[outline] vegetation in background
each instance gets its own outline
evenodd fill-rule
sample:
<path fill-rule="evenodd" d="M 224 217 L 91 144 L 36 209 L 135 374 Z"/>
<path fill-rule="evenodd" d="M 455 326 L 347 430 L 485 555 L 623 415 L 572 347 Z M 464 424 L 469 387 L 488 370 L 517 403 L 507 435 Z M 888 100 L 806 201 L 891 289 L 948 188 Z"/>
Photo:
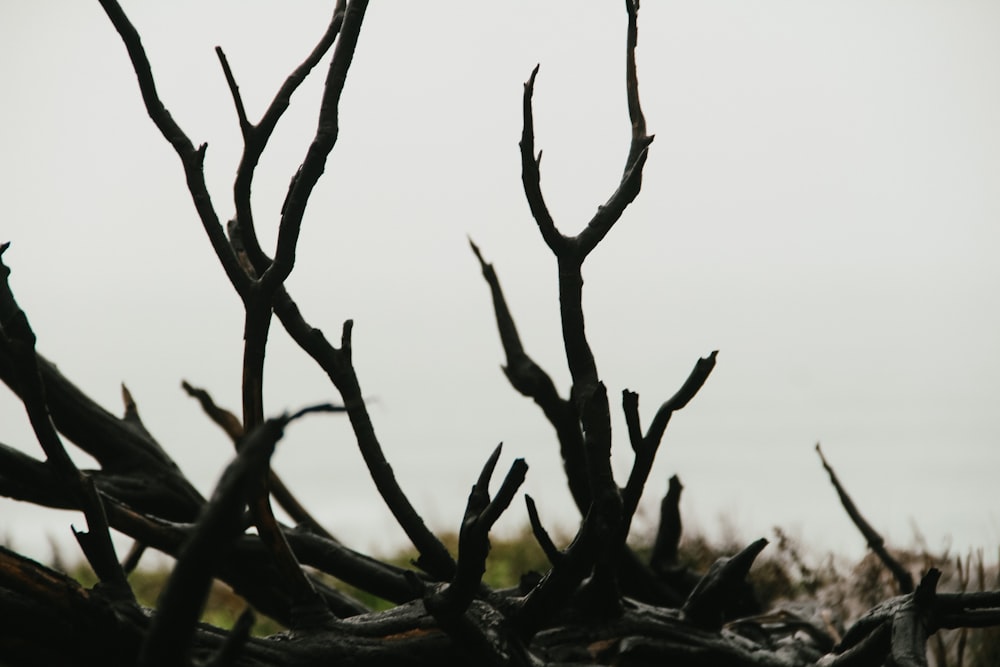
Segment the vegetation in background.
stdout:
<path fill-rule="evenodd" d="M 896 583 L 875 554 L 869 553 L 856 564 L 843 564 L 830 553 L 814 562 L 794 539 L 775 527 L 770 547 L 755 561 L 750 578 L 756 598 L 769 615 L 787 618 L 789 613 L 820 618 L 840 634 L 865 611 L 898 592 Z M 944 572 L 938 589 L 942 592 L 983 591 L 1000 587 L 1000 551 L 995 564 L 989 566 L 983 549 L 963 556 L 949 553 L 932 554 L 923 543 L 909 549 L 894 551 L 893 556 L 917 576 L 933 566 Z M 528 527 L 524 527 L 517 535 L 493 539 L 484 582 L 496 589 L 517 587 L 522 576 L 546 572 L 549 564 Z M 934 666 L 992 667 L 1000 664 L 1000 628 L 967 629 L 939 631 L 927 645 Z M 677 564 L 704 573 L 716 559 L 737 553 L 746 540 L 728 530 L 722 537 L 711 539 L 697 531 L 682 539 Z M 229 630 L 246 607 L 246 602 L 220 581 L 214 583 L 201 621 Z M 171 570 L 166 566 L 136 570 L 128 579 L 141 605 L 153 608 Z M 67 567 L 53 544 L 55 568 L 66 572 L 88 588 L 98 580 L 86 562 Z M 328 582 L 350 593 L 376 611 L 393 607 L 392 603 L 330 578 Z M 280 623 L 258 613 L 253 635 L 268 636 L 284 630 Z M 391 554 L 378 554 L 384 561 L 409 568 L 417 554 L 410 548 Z M 632 546 L 642 556 L 650 549 L 651 536 L 645 536 Z M 457 553 L 458 535 L 453 533 L 441 537 L 451 553 Z"/>

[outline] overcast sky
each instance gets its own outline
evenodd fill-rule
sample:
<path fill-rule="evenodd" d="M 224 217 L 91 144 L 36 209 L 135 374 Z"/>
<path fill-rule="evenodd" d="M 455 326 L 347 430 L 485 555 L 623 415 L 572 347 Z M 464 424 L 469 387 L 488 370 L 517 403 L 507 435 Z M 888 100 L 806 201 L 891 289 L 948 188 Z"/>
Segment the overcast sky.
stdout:
<path fill-rule="evenodd" d="M 934 549 L 952 539 L 961 549 L 1000 544 L 1000 261 L 1000 4 L 983 2 L 670 2 L 655 0 L 641 9 L 638 60 L 641 97 L 653 142 L 640 196 L 584 266 L 587 331 L 616 413 L 616 469 L 623 484 L 631 461 L 617 398 L 624 387 L 640 392 L 643 424 L 680 385 L 698 357 L 719 349 L 719 365 L 702 392 L 669 426 L 643 505 L 651 518 L 671 473 L 686 484 L 681 507 L 688 522 L 716 532 L 724 520 L 748 541 L 782 527 L 815 547 L 859 555 L 863 549 L 812 450 L 818 441 L 871 523 L 897 543 L 910 544 L 916 523 Z M 531 466 L 526 484 L 547 524 L 569 526 L 574 517 L 550 428 L 537 408 L 507 385 L 489 297 L 466 238 L 474 239 L 498 271 L 527 350 L 568 393 L 559 327 L 555 262 L 536 230 L 521 192 L 518 147 L 522 85 L 536 63 L 536 147 L 543 149 L 542 187 L 560 230 L 575 234 L 618 184 L 628 144 L 624 83 L 625 14 L 621 2 L 378 2 L 370 7 L 343 98 L 340 138 L 307 211 L 290 289 L 309 321 L 335 340 L 345 318 L 355 319 L 355 362 L 385 451 L 413 502 L 435 527 L 457 528 L 468 489 L 493 445 L 505 442 L 503 465 L 522 455 Z M 129 385 L 147 425 L 199 487 L 207 493 L 232 452 L 224 437 L 180 390 L 181 378 L 208 389 L 220 403 L 239 408 L 241 307 L 212 253 L 186 192 L 179 160 L 145 114 L 125 49 L 96 2 L 44 3 L 15 0 L 0 8 L 0 230 L 16 296 L 34 324 L 40 350 L 95 399 L 118 413 L 120 382 Z M 206 173 L 220 219 L 232 216 L 231 184 L 240 148 L 236 117 L 213 47 L 226 49 L 252 119 L 257 119 L 288 72 L 304 58 L 327 25 L 332 2 L 124 3 L 145 44 L 164 103 L 195 144 L 208 142 Z M 374 492 L 344 419 L 318 416 L 291 428 L 274 465 L 332 531 L 360 548 L 384 549 L 403 540 Z M 296 95 L 258 171 L 254 193 L 258 234 L 272 248 L 280 204 L 314 130 L 322 72 Z M 265 381 L 268 414 L 336 398 L 324 375 L 274 327 Z M 76 516 L 2 502 L 0 528 L 21 548 L 45 558 L 47 534 L 64 541 Z M 0 392 L 0 441 L 40 454 L 16 398 Z M 498 526 L 510 531 L 526 521 L 518 502 Z"/>

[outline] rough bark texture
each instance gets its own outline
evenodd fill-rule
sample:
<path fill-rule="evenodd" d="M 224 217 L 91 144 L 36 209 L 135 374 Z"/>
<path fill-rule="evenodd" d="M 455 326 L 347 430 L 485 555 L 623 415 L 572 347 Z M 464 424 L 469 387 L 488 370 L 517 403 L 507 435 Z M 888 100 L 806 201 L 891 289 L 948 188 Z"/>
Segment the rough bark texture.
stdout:
<path fill-rule="evenodd" d="M 10 289 L 5 244 L 0 252 L 0 376 L 24 405 L 45 458 L 37 459 L 0 444 L 0 493 L 29 503 L 83 511 L 89 529 L 76 537 L 101 582 L 91 588 L 5 548 L 0 553 L 0 663 L 21 665 L 440 665 L 444 664 L 765 666 L 927 664 L 925 643 L 938 629 L 1000 624 L 1000 593 L 937 594 L 938 571 L 930 569 L 916 586 L 863 518 L 827 462 L 822 460 L 848 513 L 897 580 L 902 594 L 873 608 L 839 638 L 826 626 L 795 615 L 764 615 L 755 607 L 746 582 L 751 565 L 768 543 L 763 538 L 698 574 L 678 566 L 680 480 L 671 478 L 653 553 L 647 562 L 625 545 L 631 523 L 670 417 L 693 399 L 716 365 L 716 351 L 697 361 L 689 377 L 642 430 L 637 393 L 624 391 L 622 403 L 635 464 L 623 486 L 611 474 L 611 404 L 586 334 L 582 301 L 582 265 L 640 192 L 643 168 L 652 143 L 640 105 L 636 61 L 638 1 L 626 0 L 625 77 L 631 138 L 622 177 L 607 200 L 575 237 L 561 234 L 544 201 L 533 128 L 532 99 L 538 67 L 525 83 L 520 151 L 525 196 L 544 243 L 557 261 L 562 333 L 572 384 L 565 396 L 523 348 L 495 270 L 473 243 L 492 300 L 512 388 L 533 399 L 553 426 L 563 459 L 566 481 L 582 515 L 575 538 L 563 550 L 554 545 L 530 497 L 527 516 L 552 566 L 513 590 L 493 590 L 482 582 L 491 527 L 516 497 L 529 466 L 515 459 L 492 496 L 489 487 L 502 451 L 496 448 L 473 487 L 459 531 L 458 553 L 453 555 L 427 527 L 398 484 L 382 451 L 351 360 L 351 321 L 345 322 L 338 347 L 308 323 L 286 288 L 308 199 L 338 138 L 338 105 L 362 29 L 365 0 L 336 1 L 329 27 L 305 61 L 287 78 L 259 122 L 249 120 L 225 53 L 217 51 L 236 109 L 245 147 L 234 184 L 235 217 L 224 229 L 206 187 L 202 167 L 206 147 L 195 147 L 161 102 L 139 36 L 115 0 L 99 0 L 127 49 L 149 117 L 178 154 L 200 222 L 245 311 L 242 417 L 219 407 L 204 390 L 183 386 L 234 441 L 238 453 L 209 499 L 195 489 L 141 421 L 127 390 L 121 419 L 99 407 L 34 349 L 34 332 Z M 324 530 L 269 468 L 270 457 L 287 423 L 318 410 L 346 413 L 375 486 L 418 552 L 417 571 L 399 568 L 353 551 Z M 313 68 L 331 51 L 316 133 L 289 185 L 272 257 L 258 243 L 250 194 L 255 168 L 292 94 Z M 262 393 L 267 334 L 275 318 L 337 388 L 342 404 L 315 406 L 266 419 Z M 290 628 L 276 637 L 250 638 L 250 613 L 229 632 L 197 623 L 213 580 L 223 580 L 256 609 Z M 156 609 L 140 609 L 125 577 L 147 547 L 175 556 L 176 564 Z M 390 611 L 374 612 L 320 575 L 326 575 L 397 604 Z M 111 529 L 134 539 L 137 546 L 121 566 L 110 539 Z M 66 453 L 67 442 L 94 457 L 100 468 L 81 472 Z M 275 521 L 272 497 L 298 522 L 294 529 Z"/>

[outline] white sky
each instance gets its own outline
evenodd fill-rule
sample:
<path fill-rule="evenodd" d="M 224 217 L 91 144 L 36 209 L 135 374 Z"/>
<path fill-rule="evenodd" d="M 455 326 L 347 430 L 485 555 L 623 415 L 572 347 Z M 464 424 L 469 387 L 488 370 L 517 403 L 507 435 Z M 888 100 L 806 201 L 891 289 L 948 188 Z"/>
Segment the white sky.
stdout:
<path fill-rule="evenodd" d="M 993 2 L 656 2 L 642 6 L 638 57 L 641 95 L 653 142 L 640 197 L 585 266 L 588 334 L 613 400 L 626 387 L 640 392 L 644 424 L 681 383 L 698 357 L 720 348 L 719 365 L 704 389 L 669 428 L 644 502 L 651 514 L 675 471 L 684 483 L 683 509 L 689 522 L 716 532 L 721 517 L 749 540 L 781 526 L 817 548 L 859 554 L 864 545 L 840 507 L 812 449 L 817 440 L 872 524 L 897 543 L 909 544 L 914 521 L 934 548 L 951 538 L 960 549 L 1000 544 L 1000 412 L 1000 261 L 1000 5 Z M 434 526 L 457 528 L 469 486 L 495 442 L 505 441 L 504 463 L 523 455 L 531 467 L 526 485 L 550 525 L 567 525 L 574 518 L 550 429 L 537 408 L 506 385 L 488 291 L 466 242 L 470 235 L 497 269 L 529 353 L 568 391 L 558 323 L 555 264 L 531 219 L 520 188 L 518 144 L 522 85 L 537 62 L 536 145 L 543 150 L 542 185 L 560 230 L 575 233 L 617 186 L 629 140 L 623 78 L 625 16 L 620 2 L 372 3 L 343 98 L 340 139 L 308 209 L 290 289 L 310 322 L 336 340 L 343 319 L 355 318 L 355 361 L 385 450 L 410 498 Z M 201 489 L 208 491 L 232 451 L 179 387 L 182 378 L 209 389 L 220 403 L 238 408 L 242 325 L 239 304 L 212 254 L 186 192 L 179 161 L 145 114 L 126 53 L 98 4 L 15 1 L 0 8 L 0 240 L 9 240 L 12 284 L 38 335 L 40 349 L 94 398 L 118 412 L 120 381 L 133 391 L 147 425 Z M 195 143 L 208 142 L 207 175 L 219 216 L 231 217 L 231 184 L 240 148 L 235 113 L 212 47 L 225 48 L 253 120 L 323 31 L 333 3 L 189 2 L 125 4 L 145 43 L 164 103 Z M 361 548 L 383 549 L 403 539 L 375 493 L 343 420 L 318 416 L 291 429 L 274 465 L 332 531 Z M 279 204 L 312 134 L 322 71 L 297 94 L 258 171 L 254 192 L 259 234 L 272 247 Z M 268 413 L 334 398 L 327 380 L 276 326 L 266 376 Z M 0 527 L 22 548 L 44 557 L 46 535 L 69 538 L 67 523 L 81 518 L 3 502 Z M 8 391 L 0 393 L 0 441 L 38 453 L 18 403 Z M 616 468 L 623 483 L 631 460 L 619 418 Z M 500 523 L 503 531 L 526 521 L 518 503 Z"/>

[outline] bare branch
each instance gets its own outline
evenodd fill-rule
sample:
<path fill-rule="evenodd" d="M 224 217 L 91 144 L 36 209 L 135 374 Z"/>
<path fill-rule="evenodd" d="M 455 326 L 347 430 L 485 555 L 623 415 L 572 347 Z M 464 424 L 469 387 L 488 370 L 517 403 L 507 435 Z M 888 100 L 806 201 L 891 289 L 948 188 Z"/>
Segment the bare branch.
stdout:
<path fill-rule="evenodd" d="M 536 540 L 551 564 L 556 565 L 561 559 L 563 554 L 556 546 L 542 524 L 538 512 L 536 504 L 531 496 L 525 494 L 525 500 L 531 528 Z"/>
<path fill-rule="evenodd" d="M 490 288 L 497 325 L 506 358 L 506 364 L 503 370 L 511 385 L 523 395 L 533 399 L 556 431 L 569 488 L 582 515 L 587 511 L 591 498 L 578 413 L 573 403 L 560 397 L 549 375 L 525 352 L 493 266 L 485 261 L 477 245 L 470 240 L 470 245 L 480 264 L 484 278 Z"/>
<path fill-rule="evenodd" d="M 714 368 L 718 351 L 713 351 L 708 357 L 700 358 L 680 389 L 659 408 L 645 436 L 639 437 L 638 395 L 626 390 L 623 394 L 623 407 L 635 458 L 623 495 L 626 526 L 626 533 L 639 503 L 646 482 L 666 428 L 673 413 L 685 407 L 701 388 Z"/>
<path fill-rule="evenodd" d="M 79 531 L 73 528 L 74 535 L 90 564 L 112 599 L 134 605 L 136 601 L 133 591 L 127 581 L 125 570 L 120 564 L 110 537 L 110 529 L 104 507 L 92 478 L 86 476 L 82 483 L 82 490 L 85 498 L 84 505 L 89 531 Z"/>
<path fill-rule="evenodd" d="M 154 617 L 141 649 L 139 663 L 143 667 L 165 667 L 181 664 L 189 648 L 199 614 L 205 603 L 213 574 L 230 545 L 243 531 L 242 513 L 248 497 L 253 497 L 255 482 L 267 469 L 270 458 L 287 425 L 294 418 L 286 415 L 263 423 L 248 434 L 235 460 L 227 467 L 194 531 L 187 540 L 160 598 L 158 613 Z"/>
<path fill-rule="evenodd" d="M 865 538 L 869 546 L 892 573 L 903 594 L 914 591 L 914 586 L 912 577 L 895 558 L 891 556 L 885 547 L 883 539 L 862 516 L 853 501 L 840 482 L 836 474 L 825 458 L 817 442 L 816 451 L 837 492 L 842 504 L 855 525 Z"/>
<path fill-rule="evenodd" d="M 716 365 L 717 350 L 710 353 L 708 357 L 700 358 L 680 389 L 660 407 L 651 424 L 646 436 L 647 440 L 661 440 L 672 413 L 685 407 L 701 388 Z"/>
<path fill-rule="evenodd" d="M 305 60 L 287 77 L 257 125 L 253 126 L 249 138 L 244 132 L 244 147 L 234 184 L 234 198 L 241 241 L 258 275 L 263 274 L 272 262 L 261 249 L 256 235 L 250 197 L 254 174 L 261 155 L 282 115 L 289 106 L 291 97 L 319 61 L 330 50 L 342 26 L 346 4 L 346 0 L 338 0 L 330 23 L 317 44 Z"/>
<path fill-rule="evenodd" d="M 580 246 L 581 255 L 588 255 L 607 234 L 620 217 L 629 204 L 636 198 L 641 188 L 642 171 L 648 155 L 648 148 L 653 140 L 652 136 L 646 134 L 646 122 L 640 105 L 635 54 L 637 43 L 637 16 L 639 5 L 638 0 L 625 0 L 628 19 L 626 47 L 626 90 L 631 129 L 631 141 L 621 183 L 616 191 L 598 211 L 577 238 Z"/>
<path fill-rule="evenodd" d="M 238 442 L 244 435 L 244 431 L 241 421 L 231 412 L 218 406 L 207 391 L 193 386 L 186 381 L 182 381 L 182 387 L 187 394 L 198 401 L 205 413 L 219 426 L 234 443 Z"/>
<path fill-rule="evenodd" d="M 99 0 L 102 6 L 120 36 L 127 50 L 135 72 L 148 115 L 179 156 L 183 166 L 189 191 L 204 228 L 230 282 L 241 297 L 246 295 L 250 282 L 240 265 L 230 245 L 214 208 L 204 179 L 203 164 L 206 144 L 196 149 L 191 141 L 176 123 L 158 96 L 150 64 L 143 48 L 139 35 L 116 0 Z"/>
<path fill-rule="evenodd" d="M 668 568 L 676 565 L 678 549 L 682 531 L 682 526 L 679 508 L 680 497 L 683 487 L 676 474 L 670 477 L 668 489 L 661 503 L 660 520 L 650 559 L 651 567 L 656 571 L 661 572 Z"/>
<path fill-rule="evenodd" d="M 437 616 L 455 616 L 464 612 L 471 602 L 481 582 L 486 566 L 486 560 L 490 549 L 489 532 L 496 521 L 512 500 L 517 490 L 524 482 L 527 466 L 523 459 L 515 459 L 495 497 L 491 499 L 488 487 L 502 448 L 499 444 L 491 454 L 469 496 L 459 535 L 459 555 L 454 579 L 443 591 L 432 596 L 426 600 L 429 609 Z"/>
<path fill-rule="evenodd" d="M 558 255 L 568 247 L 567 240 L 555 227 L 554 222 L 545 204 L 540 185 L 540 173 L 541 151 L 535 157 L 532 100 L 535 79 L 540 68 L 537 64 L 524 86 L 523 103 L 523 118 L 522 137 L 520 143 L 523 188 L 532 214 L 546 243 L 553 252 Z"/>
<path fill-rule="evenodd" d="M 229 63 L 221 46 L 216 46 L 215 51 L 218 57 L 234 102 L 241 132 L 245 143 L 250 139 L 253 128 L 247 117 L 246 110 L 237 84 Z"/>
<path fill-rule="evenodd" d="M 400 487 L 375 433 L 352 362 L 351 335 L 354 323 L 348 319 L 343 325 L 340 348 L 331 347 L 321 332 L 306 325 L 295 306 L 289 300 L 276 306 L 276 311 L 294 340 L 316 360 L 328 375 L 340 393 L 357 439 L 359 448 L 378 491 L 401 527 L 421 554 L 415 563 L 438 580 L 447 581 L 454 576 L 455 562 L 439 539 L 429 530 Z"/>
<path fill-rule="evenodd" d="M 294 264 L 295 250 L 307 202 L 315 185 L 324 171 L 327 157 L 336 142 L 339 131 L 339 104 L 349 67 L 352 62 L 368 0 L 351 0 L 347 5 L 340 33 L 329 68 L 321 104 L 316 134 L 287 199 L 285 209 L 281 217 L 274 260 L 261 279 L 265 285 L 281 284 L 290 273 Z"/>
<path fill-rule="evenodd" d="M 79 471 L 67 452 L 50 416 L 35 348 L 36 337 L 25 314 L 16 301 L 9 286 L 10 269 L 2 259 L 9 246 L 8 242 L 0 245 L 0 336 L 15 352 L 17 383 L 22 391 L 21 397 L 35 435 L 47 458 L 45 463 L 51 466 L 57 479 L 67 486 L 69 496 L 78 502 L 86 517 L 91 532 L 74 532 L 82 549 L 97 574 L 116 600 L 134 603 L 134 598 L 116 556 L 103 506 L 92 481 Z"/>
<path fill-rule="evenodd" d="M 252 610 L 248 607 L 239 616 L 231 632 L 226 638 L 222 647 L 210 662 L 206 663 L 204 667 L 229 667 L 236 664 L 236 660 L 250 636 L 251 631 L 256 619 Z"/>

